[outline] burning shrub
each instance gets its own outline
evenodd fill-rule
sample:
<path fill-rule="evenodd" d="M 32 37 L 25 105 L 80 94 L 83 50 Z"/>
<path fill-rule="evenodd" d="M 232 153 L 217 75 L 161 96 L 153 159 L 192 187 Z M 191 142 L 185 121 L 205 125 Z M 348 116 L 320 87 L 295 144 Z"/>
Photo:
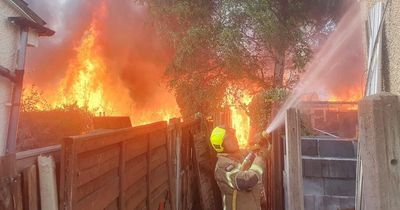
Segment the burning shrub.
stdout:
<path fill-rule="evenodd" d="M 265 129 L 269 124 L 272 111 L 273 105 L 282 102 L 287 97 L 288 93 L 287 89 L 279 88 L 276 88 L 268 90 L 262 91 L 256 94 L 253 99 L 249 105 L 249 110 L 251 126 L 254 132 L 259 132 Z"/>
<path fill-rule="evenodd" d="M 17 145 L 19 151 L 52 145 L 60 144 L 63 137 L 68 136 L 81 134 L 92 130 L 92 119 L 93 115 L 89 112 L 87 108 L 81 108 L 75 103 L 56 108 L 51 108 L 47 101 L 43 98 L 42 93 L 39 89 L 33 86 L 29 89 L 24 91 L 22 103 L 22 108 L 19 123 Z"/>
<path fill-rule="evenodd" d="M 50 110 L 50 106 L 47 101 L 43 96 L 43 91 L 39 90 L 35 85 L 31 85 L 28 89 L 24 88 L 23 91 L 22 101 L 21 106 L 21 111 L 24 112 L 29 112 L 43 110 Z"/>

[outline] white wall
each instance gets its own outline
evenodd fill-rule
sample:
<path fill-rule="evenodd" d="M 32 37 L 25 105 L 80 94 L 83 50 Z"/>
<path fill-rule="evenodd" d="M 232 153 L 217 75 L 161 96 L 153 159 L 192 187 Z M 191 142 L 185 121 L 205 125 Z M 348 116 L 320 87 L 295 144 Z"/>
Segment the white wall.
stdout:
<path fill-rule="evenodd" d="M 19 36 L 19 31 L 18 27 L 10 23 L 7 18 L 11 16 L 19 16 L 18 12 L 11 6 L 7 0 L 0 0 L 0 65 L 9 69 L 12 70 L 14 69 L 16 64 L 17 52 Z M 10 107 L 8 106 L 10 102 L 11 98 L 12 83 L 6 78 L 0 76 L 0 155 L 3 155 L 5 152 L 5 146 L 7 135 L 9 113 Z"/>
<path fill-rule="evenodd" d="M 388 8 L 386 13 L 385 20 L 383 28 L 383 41 L 382 66 L 383 78 L 385 81 L 385 91 L 400 95 L 400 20 L 400 0 L 391 0 Z M 375 3 L 379 1 L 386 3 L 388 1 L 376 0 L 367 0 L 368 11 L 372 8 Z"/>

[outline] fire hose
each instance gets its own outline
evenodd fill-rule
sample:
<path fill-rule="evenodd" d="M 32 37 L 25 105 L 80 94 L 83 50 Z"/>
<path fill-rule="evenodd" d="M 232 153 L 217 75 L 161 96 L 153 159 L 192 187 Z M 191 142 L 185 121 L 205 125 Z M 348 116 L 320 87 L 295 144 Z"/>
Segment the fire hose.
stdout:
<path fill-rule="evenodd" d="M 256 157 L 256 150 L 258 150 L 263 146 L 265 146 L 265 142 L 267 141 L 260 141 L 253 146 L 253 149 L 250 149 L 250 152 L 247 154 L 239 168 L 240 171 L 245 171 L 249 170 L 253 163 Z M 234 189 L 232 196 L 232 210 L 236 210 L 237 208 L 237 196 L 238 190 L 236 189 Z M 267 140 L 268 136 L 269 136 L 268 133 L 267 133 L 263 131 L 261 134 L 261 139 L 266 140 Z"/>

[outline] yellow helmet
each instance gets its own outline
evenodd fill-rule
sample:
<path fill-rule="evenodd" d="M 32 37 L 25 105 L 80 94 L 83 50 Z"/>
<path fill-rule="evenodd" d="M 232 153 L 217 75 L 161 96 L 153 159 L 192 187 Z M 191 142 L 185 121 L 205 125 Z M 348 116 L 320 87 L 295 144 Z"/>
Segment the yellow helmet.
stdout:
<path fill-rule="evenodd" d="M 210 137 L 210 141 L 212 146 L 215 150 L 217 152 L 223 152 L 224 150 L 223 145 L 222 145 L 226 134 L 226 130 L 220 127 L 215 127 L 212 132 Z"/>

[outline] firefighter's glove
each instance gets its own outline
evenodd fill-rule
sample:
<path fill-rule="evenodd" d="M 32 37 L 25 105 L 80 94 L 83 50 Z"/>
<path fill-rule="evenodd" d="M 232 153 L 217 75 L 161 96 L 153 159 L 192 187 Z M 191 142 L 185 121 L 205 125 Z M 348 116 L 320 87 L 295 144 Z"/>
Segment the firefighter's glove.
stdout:
<path fill-rule="evenodd" d="M 257 152 L 261 149 L 260 145 L 256 144 L 248 146 L 247 150 L 248 148 L 248 151 L 252 151 Z"/>
<path fill-rule="evenodd" d="M 235 178 L 237 189 L 241 191 L 250 191 L 259 181 L 259 176 L 254 171 L 250 170 L 246 171 L 242 171 L 237 174 Z"/>
<path fill-rule="evenodd" d="M 267 158 L 269 155 L 272 149 L 272 145 L 268 142 L 266 144 L 261 147 L 260 148 L 258 151 L 258 155 L 264 158 Z"/>
<path fill-rule="evenodd" d="M 254 144 L 256 144 L 263 145 L 267 143 L 269 138 L 269 134 L 267 133 L 265 132 L 267 131 L 263 131 L 263 132 L 258 133 L 254 135 L 254 141 L 253 139 Z"/>

